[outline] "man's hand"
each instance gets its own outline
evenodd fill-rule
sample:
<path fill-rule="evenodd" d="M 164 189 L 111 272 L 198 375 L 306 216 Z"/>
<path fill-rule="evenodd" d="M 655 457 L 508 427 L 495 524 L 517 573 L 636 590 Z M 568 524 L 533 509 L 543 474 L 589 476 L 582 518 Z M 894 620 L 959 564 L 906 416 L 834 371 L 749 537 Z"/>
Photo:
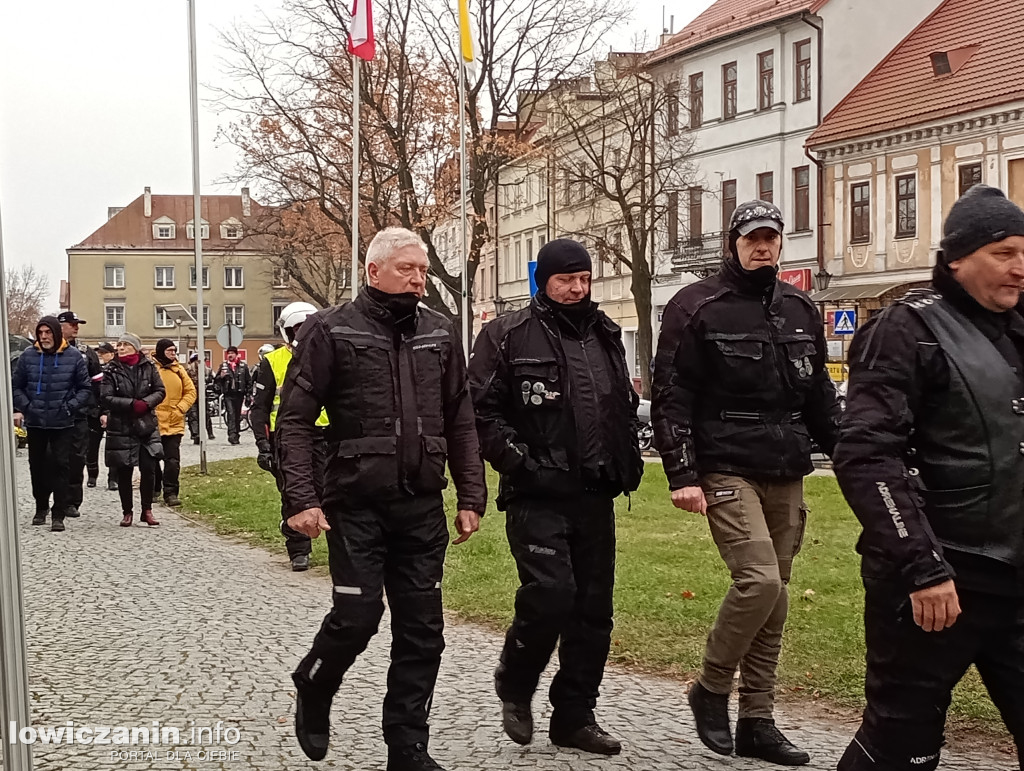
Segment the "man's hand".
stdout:
<path fill-rule="evenodd" d="M 926 632 L 940 631 L 952 627 L 961 612 L 955 585 L 953 580 L 949 580 L 941 584 L 913 592 L 909 595 L 912 602 L 914 622 Z"/>
<path fill-rule="evenodd" d="M 106 414 L 100 416 L 100 423 L 101 427 L 105 429 L 107 427 L 108 417 Z"/>
<path fill-rule="evenodd" d="M 318 538 L 321 531 L 329 531 L 331 528 L 327 521 L 321 508 L 311 508 L 302 511 L 292 517 L 288 518 L 287 523 L 289 527 L 314 539 Z"/>
<path fill-rule="evenodd" d="M 671 496 L 673 505 L 677 508 L 706 516 L 707 512 L 707 503 L 702 488 L 698 486 L 689 486 L 672 491 Z"/>
<path fill-rule="evenodd" d="M 15 427 L 21 427 L 23 422 L 24 418 L 23 414 L 19 412 L 15 412 L 13 415 L 13 422 Z"/>
<path fill-rule="evenodd" d="M 468 540 L 474 532 L 479 530 L 480 515 L 476 512 L 469 510 L 459 510 L 455 522 L 455 526 L 459 536 L 452 542 L 456 545 L 460 544 Z"/>

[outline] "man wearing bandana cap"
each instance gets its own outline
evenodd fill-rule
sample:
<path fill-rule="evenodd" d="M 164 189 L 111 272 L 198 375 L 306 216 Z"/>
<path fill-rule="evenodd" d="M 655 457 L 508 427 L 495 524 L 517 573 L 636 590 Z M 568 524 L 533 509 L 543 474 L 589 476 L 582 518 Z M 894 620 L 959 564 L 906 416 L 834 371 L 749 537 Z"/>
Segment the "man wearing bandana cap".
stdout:
<path fill-rule="evenodd" d="M 619 329 L 590 298 L 592 261 L 584 245 L 570 239 L 558 239 L 545 244 L 538 253 L 536 275 L 538 293 L 528 307 L 487 324 L 477 340 L 469 368 L 482 454 L 501 475 L 497 506 L 507 512 L 506 530 L 521 582 L 495 679 L 505 733 L 518 744 L 530 744 L 533 734 L 532 699 L 541 674 L 558 644 L 559 668 L 549 694 L 553 707 L 548 736 L 554 744 L 606 755 L 619 753 L 621 743 L 598 726 L 594 712 L 610 644 L 615 555 L 614 498 L 638 488 L 643 466 L 637 439 L 637 395 L 632 386 Z"/>
<path fill-rule="evenodd" d="M 771 203 L 755 200 L 738 206 L 729 225 L 729 251 L 718 274 L 681 289 L 666 307 L 657 351 L 652 398 L 652 423 L 674 503 L 677 508 L 707 516 L 712 535 L 733 579 L 707 641 L 703 667 L 688 695 L 700 740 L 717 754 L 755 757 L 782 765 L 804 765 L 810 756 L 796 747 L 775 727 L 773 712 L 776 671 L 788 607 L 787 586 L 804 531 L 803 477 L 812 471 L 811 440 L 830 455 L 837 439 L 840 411 L 835 390 L 825 368 L 827 350 L 821 316 L 806 294 L 777 277 L 784 229 L 782 212 Z M 739 711 L 734 744 L 727 703 L 737 668 L 740 674 Z"/>

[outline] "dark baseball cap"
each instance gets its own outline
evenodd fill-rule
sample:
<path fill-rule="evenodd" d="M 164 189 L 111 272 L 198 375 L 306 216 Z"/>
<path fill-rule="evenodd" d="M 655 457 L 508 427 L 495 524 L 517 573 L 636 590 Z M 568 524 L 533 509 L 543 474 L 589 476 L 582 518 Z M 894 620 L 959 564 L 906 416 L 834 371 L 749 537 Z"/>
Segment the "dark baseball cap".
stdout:
<path fill-rule="evenodd" d="M 115 347 L 109 342 L 103 342 L 96 347 L 97 351 L 111 354 L 116 353 Z"/>
<path fill-rule="evenodd" d="M 79 318 L 73 311 L 68 310 L 61 313 L 57 316 L 57 321 L 61 323 L 84 324 L 88 323 L 83 319 Z"/>
<path fill-rule="evenodd" d="M 781 211 L 771 203 L 760 200 L 753 200 L 739 205 L 732 214 L 729 230 L 741 236 L 745 236 L 760 228 L 768 228 L 782 234 L 784 230 L 784 221 Z"/>

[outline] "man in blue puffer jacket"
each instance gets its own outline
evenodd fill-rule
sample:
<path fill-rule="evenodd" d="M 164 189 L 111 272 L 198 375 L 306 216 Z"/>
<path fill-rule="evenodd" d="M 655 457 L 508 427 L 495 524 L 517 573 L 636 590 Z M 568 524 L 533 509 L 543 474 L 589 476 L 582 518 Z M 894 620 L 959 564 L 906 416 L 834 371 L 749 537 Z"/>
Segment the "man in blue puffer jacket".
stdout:
<path fill-rule="evenodd" d="M 64 521 L 69 505 L 69 476 L 75 413 L 90 399 L 91 387 L 85 358 L 79 350 L 69 346 L 63 338 L 60 324 L 54 316 L 44 316 L 36 326 L 36 345 L 25 350 L 19 358 L 13 377 L 14 425 L 24 425 L 28 432 L 29 458 L 33 495 L 37 506 L 32 524 L 43 525 L 50 510 L 51 493 L 53 497 L 51 531 L 65 531 Z"/>

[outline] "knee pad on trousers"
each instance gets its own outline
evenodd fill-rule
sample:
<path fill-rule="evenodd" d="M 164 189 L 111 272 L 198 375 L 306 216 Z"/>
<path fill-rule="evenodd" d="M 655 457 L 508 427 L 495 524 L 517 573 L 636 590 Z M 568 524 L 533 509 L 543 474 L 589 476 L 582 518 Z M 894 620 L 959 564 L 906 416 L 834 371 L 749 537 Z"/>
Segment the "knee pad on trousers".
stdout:
<path fill-rule="evenodd" d="M 395 644 L 412 643 L 423 656 L 440 656 L 446 646 L 443 635 L 444 621 L 439 588 L 430 590 L 407 592 L 394 596 L 389 595 L 388 600 L 391 611 L 392 634 Z"/>
<path fill-rule="evenodd" d="M 529 583 L 519 589 L 516 600 L 516 611 L 518 616 L 525 617 L 529 620 L 538 620 L 553 621 L 560 624 L 573 610 L 576 599 L 575 587 L 569 587 L 559 584 L 544 582 Z"/>
<path fill-rule="evenodd" d="M 383 613 L 383 601 L 379 598 L 350 597 L 343 600 L 336 599 L 333 607 L 324 620 L 321 631 L 331 638 L 344 637 L 362 641 L 363 648 L 378 630 Z"/>
<path fill-rule="evenodd" d="M 847 748 L 837 765 L 837 771 L 936 771 L 940 761 L 940 749 L 922 754 L 908 754 L 905 746 L 895 752 L 886 752 L 871 745 L 858 733 Z"/>

